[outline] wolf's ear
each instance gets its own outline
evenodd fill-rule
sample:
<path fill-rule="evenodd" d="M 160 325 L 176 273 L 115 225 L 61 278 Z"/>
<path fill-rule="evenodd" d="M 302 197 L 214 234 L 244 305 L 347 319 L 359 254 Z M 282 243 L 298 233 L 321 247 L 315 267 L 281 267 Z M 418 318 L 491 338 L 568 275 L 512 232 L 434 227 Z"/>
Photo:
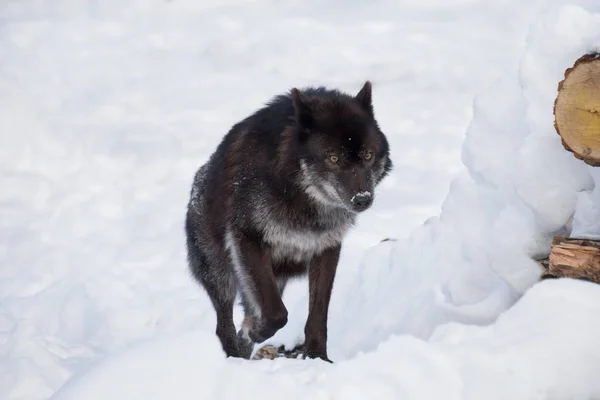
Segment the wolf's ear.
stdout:
<path fill-rule="evenodd" d="M 370 81 L 366 81 L 362 88 L 355 97 L 355 100 L 359 103 L 361 107 L 371 115 L 373 115 L 372 96 L 372 85 Z"/>
<path fill-rule="evenodd" d="M 301 127 L 308 128 L 312 127 L 313 122 L 313 117 L 309 99 L 308 99 L 296 88 L 291 89 L 291 94 L 292 102 L 294 107 L 296 120 Z"/>

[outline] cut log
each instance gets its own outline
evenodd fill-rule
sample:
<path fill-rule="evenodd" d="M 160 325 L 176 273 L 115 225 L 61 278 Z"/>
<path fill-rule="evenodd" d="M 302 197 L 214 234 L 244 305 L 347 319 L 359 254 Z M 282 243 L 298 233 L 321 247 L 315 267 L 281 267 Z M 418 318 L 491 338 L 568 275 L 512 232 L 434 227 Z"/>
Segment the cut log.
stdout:
<path fill-rule="evenodd" d="M 564 78 L 558 85 L 558 94 L 554 104 L 555 128 L 562 139 L 563 146 L 577 158 L 592 166 L 600 166 L 600 53 L 591 53 L 583 56 L 577 60 L 573 66 L 565 71 Z"/>
<path fill-rule="evenodd" d="M 596 283 L 600 283 L 600 241 L 585 239 L 580 239 L 560 237 L 555 237 L 551 246 L 551 251 L 547 262 L 541 261 L 541 265 L 548 270 L 542 275 L 542 279 L 551 278 L 566 277 L 576 279 L 581 279 L 591 281 Z"/>

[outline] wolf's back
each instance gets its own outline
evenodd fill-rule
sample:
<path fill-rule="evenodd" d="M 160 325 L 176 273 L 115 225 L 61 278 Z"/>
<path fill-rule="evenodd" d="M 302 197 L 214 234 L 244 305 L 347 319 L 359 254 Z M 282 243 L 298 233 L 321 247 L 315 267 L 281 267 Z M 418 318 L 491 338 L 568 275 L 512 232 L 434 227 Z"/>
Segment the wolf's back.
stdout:
<path fill-rule="evenodd" d="M 198 169 L 195 175 L 190 193 L 189 203 L 188 206 L 193 210 L 199 214 L 202 214 L 202 209 L 203 197 L 205 193 L 206 185 L 206 179 L 209 167 L 210 159 Z"/>

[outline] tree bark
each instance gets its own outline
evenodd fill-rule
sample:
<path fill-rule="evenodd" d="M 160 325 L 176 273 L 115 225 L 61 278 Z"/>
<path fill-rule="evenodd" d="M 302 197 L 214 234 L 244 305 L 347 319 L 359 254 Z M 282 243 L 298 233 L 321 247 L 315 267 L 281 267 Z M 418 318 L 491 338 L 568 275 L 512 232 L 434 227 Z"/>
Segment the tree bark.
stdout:
<path fill-rule="evenodd" d="M 551 278 L 566 277 L 576 279 L 581 279 L 591 281 L 596 283 L 600 283 L 600 241 L 585 239 L 580 239 L 560 237 L 555 237 L 551 246 L 551 252 L 548 259 L 539 261 L 542 266 L 548 270 L 542 276 L 542 278 Z"/>

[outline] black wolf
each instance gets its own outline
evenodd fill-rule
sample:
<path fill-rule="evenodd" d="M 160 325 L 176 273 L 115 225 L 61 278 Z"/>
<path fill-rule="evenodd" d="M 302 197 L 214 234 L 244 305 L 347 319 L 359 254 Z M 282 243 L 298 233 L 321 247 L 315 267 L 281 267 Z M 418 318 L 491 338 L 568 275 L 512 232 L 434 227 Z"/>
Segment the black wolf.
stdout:
<path fill-rule="evenodd" d="M 374 198 L 374 189 L 392 168 L 388 141 L 380 129 L 374 115 L 371 84 L 368 80 L 356 96 L 321 87 L 299 90 L 295 88 L 285 95 L 276 96 L 265 106 L 232 127 L 210 158 L 195 174 L 185 222 L 189 266 L 194 276 L 208 293 L 217 314 L 216 333 L 227 356 L 250 358 L 254 344 L 267 340 L 287 323 L 288 313 L 282 301 L 282 294 L 288 279 L 308 275 L 309 287 L 309 313 L 305 327 L 304 356 L 328 360 L 326 343 L 328 308 L 343 237 L 354 223 L 356 215 L 370 207 Z M 241 295 L 245 316 L 241 329 L 236 333 L 232 313 L 237 292 Z"/>

